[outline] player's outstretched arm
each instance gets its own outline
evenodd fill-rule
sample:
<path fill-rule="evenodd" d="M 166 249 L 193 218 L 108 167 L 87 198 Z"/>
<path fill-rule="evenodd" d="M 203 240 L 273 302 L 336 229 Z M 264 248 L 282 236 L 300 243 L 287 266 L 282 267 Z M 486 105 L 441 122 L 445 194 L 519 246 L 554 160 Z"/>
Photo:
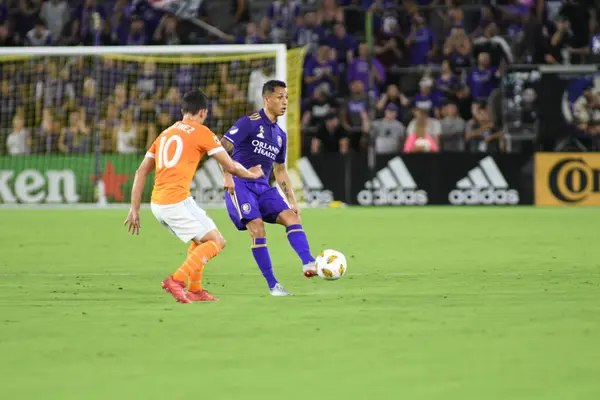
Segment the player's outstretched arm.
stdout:
<path fill-rule="evenodd" d="M 284 163 L 274 163 L 273 170 L 275 178 L 281 189 L 286 197 L 289 204 L 292 209 L 296 214 L 300 215 L 300 210 L 296 200 L 293 188 L 288 174 L 287 169 Z"/>
<path fill-rule="evenodd" d="M 132 234 L 139 235 L 140 228 L 141 228 L 139 212 L 141 205 L 142 194 L 147 176 L 151 173 L 155 166 L 155 159 L 150 157 L 145 157 L 135 174 L 131 195 L 131 206 L 126 220 L 125 221 L 124 225 L 128 226 L 128 231 Z"/>
<path fill-rule="evenodd" d="M 250 179 L 258 179 L 265 175 L 260 165 L 255 166 L 249 169 L 247 169 L 239 163 L 231 159 L 231 158 L 227 152 L 219 151 L 211 156 L 218 161 L 222 168 L 224 172 L 241 178 Z"/>

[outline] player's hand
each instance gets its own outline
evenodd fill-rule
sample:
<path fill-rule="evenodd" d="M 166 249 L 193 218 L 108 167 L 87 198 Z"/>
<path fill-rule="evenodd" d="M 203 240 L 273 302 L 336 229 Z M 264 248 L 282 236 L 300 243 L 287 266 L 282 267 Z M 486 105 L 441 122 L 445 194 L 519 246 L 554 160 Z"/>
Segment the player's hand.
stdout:
<path fill-rule="evenodd" d="M 297 203 L 292 203 L 290 206 L 291 210 L 300 218 L 301 210 Z"/>
<path fill-rule="evenodd" d="M 141 228 L 139 211 L 133 210 L 130 209 L 127 218 L 124 223 L 124 225 L 128 227 L 128 232 L 129 232 L 133 235 L 139 235 L 140 228 Z"/>
<path fill-rule="evenodd" d="M 261 165 L 257 165 L 253 167 L 248 170 L 256 177 L 253 179 L 258 179 L 264 176 L 264 172 L 262 169 Z"/>
<path fill-rule="evenodd" d="M 235 184 L 233 180 L 233 176 L 230 174 L 225 173 L 227 174 L 224 174 L 224 188 L 229 194 L 233 195 L 235 192 Z"/>

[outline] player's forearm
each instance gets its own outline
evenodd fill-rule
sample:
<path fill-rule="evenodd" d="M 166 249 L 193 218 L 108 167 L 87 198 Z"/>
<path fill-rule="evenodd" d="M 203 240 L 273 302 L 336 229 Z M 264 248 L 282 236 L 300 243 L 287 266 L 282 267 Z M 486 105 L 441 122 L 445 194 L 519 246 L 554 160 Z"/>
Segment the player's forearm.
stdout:
<path fill-rule="evenodd" d="M 228 173 L 234 176 L 245 179 L 255 179 L 255 175 L 239 163 L 235 161 L 232 161 L 231 165 L 228 165 L 227 168 L 224 168 L 224 174 Z"/>
<path fill-rule="evenodd" d="M 131 197 L 131 208 L 134 210 L 139 211 L 141 204 L 142 196 L 145 184 L 146 177 L 141 171 L 136 171 L 134 181 L 132 188 Z"/>
<path fill-rule="evenodd" d="M 280 171 L 275 173 L 275 177 L 280 187 L 286 198 L 290 204 L 295 204 L 296 202 L 294 191 L 290 180 L 287 171 Z"/>

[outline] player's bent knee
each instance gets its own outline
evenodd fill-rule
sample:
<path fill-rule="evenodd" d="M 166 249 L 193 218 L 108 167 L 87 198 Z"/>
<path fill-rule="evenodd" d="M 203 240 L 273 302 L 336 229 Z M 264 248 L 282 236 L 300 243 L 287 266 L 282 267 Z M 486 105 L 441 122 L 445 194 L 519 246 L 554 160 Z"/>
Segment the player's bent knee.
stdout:
<path fill-rule="evenodd" d="M 295 213 L 291 210 L 286 210 L 282 212 L 281 212 L 277 218 L 277 223 L 281 225 L 287 226 L 300 224 L 301 223 L 300 219 L 296 213 Z"/>
<path fill-rule="evenodd" d="M 262 238 L 266 237 L 266 233 L 264 223 L 262 219 L 254 219 L 247 224 L 246 227 L 252 238 Z"/>

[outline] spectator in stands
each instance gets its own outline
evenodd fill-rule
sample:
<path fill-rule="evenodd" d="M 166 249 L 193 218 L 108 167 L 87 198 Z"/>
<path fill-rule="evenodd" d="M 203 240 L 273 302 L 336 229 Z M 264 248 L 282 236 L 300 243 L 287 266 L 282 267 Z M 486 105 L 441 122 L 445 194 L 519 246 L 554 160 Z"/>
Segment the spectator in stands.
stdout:
<path fill-rule="evenodd" d="M 266 14 L 263 19 L 261 26 L 263 36 L 268 37 L 275 43 L 285 42 L 287 38 L 291 36 L 293 27 L 301 25 L 302 17 L 300 1 L 294 0 L 274 0 L 269 6 Z"/>
<path fill-rule="evenodd" d="M 397 85 L 392 84 L 387 87 L 386 92 L 382 94 L 376 104 L 376 108 L 377 112 L 379 118 L 383 118 L 388 105 L 393 104 L 398 108 L 397 113 L 397 119 L 400 121 L 404 121 L 405 117 L 406 117 L 405 112 L 406 107 L 408 107 L 410 103 L 409 99 L 400 91 Z"/>
<path fill-rule="evenodd" d="M 12 130 L 7 139 L 7 144 L 6 144 L 9 155 L 22 155 L 29 154 L 30 150 L 31 140 L 30 132 L 25 126 L 25 122 L 23 116 L 19 114 L 16 114 L 13 119 L 13 123 Z"/>
<path fill-rule="evenodd" d="M 5 22 L 4 24 L 0 24 L 0 47 L 9 47 L 16 46 L 17 44 L 14 39 L 14 35 L 10 32 L 9 26 Z"/>
<path fill-rule="evenodd" d="M 471 118 L 467 122 L 465 129 L 465 141 L 469 141 L 472 137 L 476 137 L 479 135 L 475 133 L 481 126 L 479 119 L 479 113 L 482 108 L 486 106 L 486 103 L 483 101 L 474 101 L 471 105 Z M 467 142 L 466 150 L 471 150 L 471 146 Z"/>
<path fill-rule="evenodd" d="M 115 104 L 119 110 L 123 110 L 129 107 L 130 103 L 127 94 L 127 89 L 125 83 L 120 83 L 115 86 L 114 91 L 111 97 L 108 101 Z"/>
<path fill-rule="evenodd" d="M 502 145 L 503 135 L 502 131 L 494 123 L 487 109 L 489 104 L 483 102 L 475 103 L 472 110 L 473 116 L 473 121 L 468 123 L 465 135 L 466 145 L 468 151 L 473 152 L 500 151 Z"/>
<path fill-rule="evenodd" d="M 49 108 L 61 106 L 66 100 L 75 98 L 75 94 L 71 85 L 68 85 L 67 75 L 60 76 L 56 60 L 50 58 L 45 67 L 45 75 L 44 72 L 44 64 L 38 64 L 38 73 L 37 80 L 35 84 L 35 96 L 37 115 L 41 115 L 42 108 Z"/>
<path fill-rule="evenodd" d="M 266 62 L 263 60 L 255 60 L 251 62 L 251 66 L 253 69 L 249 76 L 247 97 L 252 109 L 254 110 L 258 110 L 262 108 L 264 102 L 262 94 L 262 86 L 268 81 L 276 78 Z"/>
<path fill-rule="evenodd" d="M 335 53 L 335 59 L 344 75 L 347 70 L 348 64 L 352 62 L 354 55 L 358 48 L 356 39 L 346 31 L 346 29 L 343 23 L 337 23 L 335 26 L 333 35 L 329 36 L 328 42 L 329 47 L 333 49 Z"/>
<path fill-rule="evenodd" d="M 229 29 L 233 29 L 236 27 L 243 26 L 251 22 L 251 7 L 250 0 L 231 0 L 232 6 L 232 10 L 234 14 L 232 25 Z"/>
<path fill-rule="evenodd" d="M 417 108 L 423 110 L 428 109 L 436 118 L 440 118 L 440 109 L 441 101 L 440 97 L 439 92 L 433 90 L 434 80 L 428 76 L 424 76 L 419 83 L 419 93 L 415 94 L 414 101 Z"/>
<path fill-rule="evenodd" d="M 130 9 L 132 16 L 136 16 L 143 21 L 144 29 L 144 33 L 145 37 L 149 39 L 152 38 L 160 22 L 163 15 L 163 12 L 159 10 L 152 5 L 150 1 L 145 0 L 143 1 L 133 0 Z"/>
<path fill-rule="evenodd" d="M 13 117 L 19 105 L 19 101 L 16 95 L 15 86 L 9 79 L 3 79 L 0 83 L 0 132 L 9 129 L 12 123 Z"/>
<path fill-rule="evenodd" d="M 178 33 L 177 28 L 178 21 L 176 17 L 169 15 L 164 15 L 161 20 L 160 23 L 154 33 L 153 40 L 154 44 L 167 45 L 179 45 L 183 43 Z"/>
<path fill-rule="evenodd" d="M 313 57 L 316 55 L 319 44 L 325 40 L 326 34 L 324 28 L 317 23 L 316 12 L 307 12 L 304 16 L 302 25 L 296 27 L 292 37 L 292 43 L 293 47 L 301 47 L 308 46 L 308 53 Z"/>
<path fill-rule="evenodd" d="M 197 86 L 197 76 L 195 66 L 190 63 L 181 62 L 177 67 L 168 69 L 172 76 L 172 84 L 177 87 L 179 93 L 182 95 L 193 89 Z"/>
<path fill-rule="evenodd" d="M 302 117 L 302 129 L 304 130 L 309 127 L 316 127 L 321 125 L 327 115 L 336 112 L 337 106 L 335 99 L 332 96 L 328 84 L 322 84 L 315 89 L 312 97 L 305 110 Z"/>
<path fill-rule="evenodd" d="M 377 35 L 375 50 L 375 54 L 379 62 L 383 65 L 387 72 L 387 84 L 398 82 L 401 78 L 401 74 L 393 72 L 393 69 L 404 65 L 408 61 L 406 60 L 407 50 L 405 40 L 396 19 L 388 19 L 384 21 L 380 30 Z"/>
<path fill-rule="evenodd" d="M 342 7 L 338 6 L 335 0 L 323 0 L 320 6 L 317 11 L 317 17 L 318 23 L 322 26 L 324 30 L 326 35 L 333 35 L 336 25 L 340 24 L 344 25 L 344 13 Z"/>
<path fill-rule="evenodd" d="M 371 132 L 376 154 L 396 154 L 402 151 L 402 142 L 405 131 L 405 126 L 397 120 L 400 108 L 392 102 L 386 106 L 384 113 L 384 118 L 373 121 Z"/>
<path fill-rule="evenodd" d="M 490 58 L 490 64 L 496 68 L 502 65 L 503 61 L 507 63 L 512 63 L 514 58 L 510 46 L 503 37 L 498 34 L 499 33 L 498 26 L 492 22 L 486 26 L 483 32 L 483 35 L 473 40 L 472 47 L 472 54 L 475 59 L 478 59 L 480 53 L 487 53 Z"/>
<path fill-rule="evenodd" d="M 444 23 L 444 34 L 450 33 L 453 28 L 458 27 L 464 27 L 464 14 L 463 9 L 459 8 L 456 0 L 445 0 L 445 8 L 438 8 L 436 13 L 439 18 L 441 18 Z"/>
<path fill-rule="evenodd" d="M 549 35 L 545 37 L 543 43 L 544 61 L 549 64 L 562 64 L 568 61 L 567 50 L 572 47 L 573 37 L 569 21 L 561 17 L 558 17 L 554 24 L 549 24 L 548 31 Z M 585 52 L 580 49 L 574 49 L 574 54 L 588 54 L 587 47 Z"/>
<path fill-rule="evenodd" d="M 129 4 L 129 0 L 117 0 L 113 7 L 110 19 L 110 25 L 112 29 L 112 40 L 118 43 L 126 43 L 129 31 L 132 12 L 131 5 Z"/>
<path fill-rule="evenodd" d="M 118 86 L 123 84 L 127 79 L 128 70 L 122 61 L 113 59 L 109 56 L 102 59 L 102 65 L 100 71 L 100 86 L 99 90 L 102 101 L 103 100 L 109 97 Z"/>
<path fill-rule="evenodd" d="M 167 119 L 173 123 L 181 118 L 181 100 L 182 92 L 176 87 L 170 87 L 167 93 L 166 98 L 158 103 L 158 109 L 160 114 L 166 114 L 169 118 Z"/>
<path fill-rule="evenodd" d="M 38 19 L 35 23 L 34 28 L 27 32 L 25 39 L 25 44 L 29 46 L 48 46 L 52 45 L 53 41 L 52 36 L 50 30 L 46 29 L 42 20 Z"/>
<path fill-rule="evenodd" d="M 457 104 L 449 100 L 442 108 L 442 118 L 440 122 L 441 127 L 440 146 L 442 151 L 464 151 L 464 145 L 463 140 L 466 127 L 466 123 L 458 114 L 458 109 Z"/>
<path fill-rule="evenodd" d="M 486 100 L 494 89 L 498 87 L 500 76 L 501 78 L 501 69 L 498 69 L 490 65 L 490 57 L 488 53 L 480 53 L 477 60 L 477 66 L 471 69 L 467 77 L 467 83 L 472 95 L 473 99 L 480 100 Z"/>
<path fill-rule="evenodd" d="M 362 84 L 363 90 L 369 86 L 369 73 L 368 48 L 366 43 L 361 43 L 359 46 L 358 57 L 354 58 L 348 69 L 347 78 L 347 82 L 352 84 L 355 81 L 360 81 Z M 376 98 L 379 96 L 380 86 L 385 82 L 386 78 L 385 70 L 382 64 L 374 57 L 372 61 L 375 82 L 375 86 L 369 89 L 370 94 Z"/>
<path fill-rule="evenodd" d="M 261 35 L 259 25 L 253 22 L 251 22 L 246 25 L 246 34 L 241 36 L 227 35 L 221 40 L 226 43 L 247 44 L 259 44 L 264 43 L 264 39 Z"/>
<path fill-rule="evenodd" d="M 9 15 L 9 10 L 7 4 L 7 0 L 0 0 L 0 26 L 4 24 L 7 20 Z"/>
<path fill-rule="evenodd" d="M 441 133 L 441 127 L 440 123 L 437 119 L 430 117 L 431 110 L 426 103 L 421 104 L 415 104 L 414 111 L 414 118 L 409 124 L 407 130 L 407 137 L 404 146 L 404 152 L 428 152 L 432 151 L 437 152 L 439 149 L 439 136 Z"/>
<path fill-rule="evenodd" d="M 118 135 L 117 128 L 120 126 L 121 122 L 119 118 L 119 110 L 114 103 L 108 103 L 102 119 L 99 123 L 100 145 L 100 151 L 103 153 L 111 153 L 116 150 L 116 142 L 118 139 Z"/>
<path fill-rule="evenodd" d="M 80 41 L 91 44 L 96 45 L 100 44 L 100 38 L 102 31 L 103 22 L 106 23 L 106 12 L 104 8 L 97 3 L 97 0 L 85 0 L 84 4 L 79 5 L 74 12 L 74 18 L 71 30 L 71 39 L 76 43 Z"/>
<path fill-rule="evenodd" d="M 146 33 L 144 22 L 142 19 L 134 15 L 131 20 L 131 25 L 129 34 L 126 42 L 121 44 L 130 45 L 134 45 L 141 46 L 145 45 L 149 43 Z"/>
<path fill-rule="evenodd" d="M 451 67 L 450 61 L 446 59 L 447 60 L 442 61 L 441 66 L 440 74 L 436 80 L 435 83 L 436 88 L 440 93 L 443 97 L 449 98 L 453 98 L 457 91 L 458 87 L 460 83 L 459 79 L 454 74 Z"/>
<path fill-rule="evenodd" d="M 163 92 L 163 80 L 161 75 L 157 70 L 157 66 L 155 62 L 151 61 L 146 61 L 143 66 L 143 69 L 141 75 L 135 83 L 135 87 L 140 94 L 144 93 L 153 96 L 158 99 L 162 98 Z"/>
<path fill-rule="evenodd" d="M 594 91 L 594 87 L 591 83 L 588 87 L 584 88 L 581 96 L 573 103 L 573 115 L 575 123 L 582 132 L 595 133 L 600 125 L 600 100 Z"/>
<path fill-rule="evenodd" d="M 85 77 L 90 75 L 91 73 L 86 66 L 84 57 L 80 56 L 78 57 L 71 57 L 64 68 L 67 72 L 65 76 L 67 83 L 74 92 L 75 96 L 78 97 L 82 96 L 83 90 L 83 85 Z"/>
<path fill-rule="evenodd" d="M 471 50 L 471 42 L 463 27 L 452 27 L 449 35 L 444 44 L 444 55 L 450 62 L 452 69 L 457 70 L 471 66 L 470 56 Z"/>
<path fill-rule="evenodd" d="M 29 31 L 33 29 L 37 20 L 40 9 L 40 2 L 33 0 L 20 0 L 15 2 L 18 8 L 15 17 L 14 25 L 15 31 L 21 40 L 23 40 Z"/>
<path fill-rule="evenodd" d="M 304 70 L 304 81 L 307 93 L 310 96 L 317 87 L 323 84 L 328 85 L 331 93 L 337 92 L 337 86 L 339 71 L 339 67 L 335 60 L 332 59 L 331 54 L 331 48 L 325 45 L 321 45 L 317 53 L 317 57 L 313 60 L 309 59 L 306 64 Z"/>
<path fill-rule="evenodd" d="M 342 126 L 349 135 L 350 143 L 350 147 L 356 151 L 360 151 L 363 134 L 369 133 L 369 121 L 367 111 L 367 95 L 365 91 L 363 83 L 359 80 L 351 81 L 351 94 L 347 99 L 345 104 L 341 109 L 341 122 Z"/>
<path fill-rule="evenodd" d="M 84 79 L 83 91 L 82 96 L 80 100 L 80 104 L 84 113 L 83 117 L 87 124 L 93 124 L 94 119 L 95 120 L 98 103 L 96 95 L 96 81 L 90 77 Z"/>
<path fill-rule="evenodd" d="M 137 126 L 134 121 L 134 113 L 132 109 L 126 109 L 121 113 L 121 117 L 115 131 L 115 135 L 116 151 L 120 154 L 134 154 L 140 151 L 140 141 L 143 140 Z"/>
<path fill-rule="evenodd" d="M 91 150 L 90 130 L 83 120 L 81 118 L 81 110 L 70 111 L 68 115 L 68 122 L 66 127 L 62 131 L 59 140 L 58 147 L 61 152 L 67 154 L 87 153 Z"/>
<path fill-rule="evenodd" d="M 410 35 L 407 37 L 406 42 L 409 54 L 409 60 L 411 65 L 417 65 L 428 64 L 431 60 L 432 62 L 437 50 L 436 39 L 432 29 L 427 25 L 424 17 L 417 13 L 413 17 Z"/>
<path fill-rule="evenodd" d="M 328 153 L 339 153 L 344 154 L 348 152 L 350 147 L 347 134 L 342 126 L 336 113 L 330 113 L 325 117 L 325 121 L 321 124 L 316 136 L 311 141 L 311 154 Z"/>
<path fill-rule="evenodd" d="M 156 127 L 157 119 L 157 113 L 154 99 L 153 99 L 152 95 L 146 92 L 142 92 L 139 97 L 140 101 L 139 107 L 136 110 L 137 128 L 137 134 L 140 141 L 139 147 L 149 148 L 157 136 L 158 135 Z"/>
<path fill-rule="evenodd" d="M 70 18 L 70 9 L 67 0 L 50 0 L 44 2 L 41 8 L 39 16 L 45 24 L 45 25 L 49 30 L 54 43 L 60 42 L 62 38 L 64 30 Z"/>
<path fill-rule="evenodd" d="M 53 144 L 56 145 L 55 143 L 60 135 L 60 131 L 56 132 L 55 136 L 53 131 L 55 118 L 54 111 L 48 107 L 42 110 L 42 120 L 38 132 L 32 139 L 32 153 L 50 153 Z"/>
<path fill-rule="evenodd" d="M 588 47 L 590 39 L 595 31 L 597 23 L 593 13 L 593 7 L 590 7 L 589 1 L 583 0 L 565 0 L 559 13 L 564 19 L 569 21 L 569 24 L 572 31 L 572 37 L 570 41 L 571 47 L 575 49 L 580 49 Z M 572 62 L 579 63 L 583 60 L 578 53 L 574 53 Z"/>

